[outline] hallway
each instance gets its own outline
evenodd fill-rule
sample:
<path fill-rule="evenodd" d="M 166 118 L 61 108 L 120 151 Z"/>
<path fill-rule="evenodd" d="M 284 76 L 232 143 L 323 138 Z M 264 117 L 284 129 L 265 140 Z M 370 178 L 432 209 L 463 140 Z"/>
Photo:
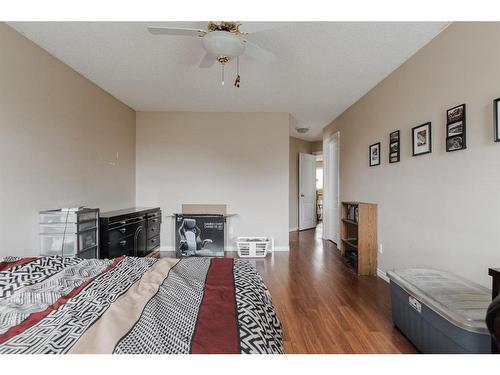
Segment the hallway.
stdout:
<path fill-rule="evenodd" d="M 278 252 L 264 260 L 256 260 L 257 267 L 270 291 L 284 330 L 284 345 L 286 353 L 415 353 L 415 349 L 397 329 L 393 328 L 391 319 L 389 285 L 376 276 L 358 276 L 344 264 L 333 242 L 321 240 L 321 227 L 312 230 L 290 233 L 290 253 Z"/>

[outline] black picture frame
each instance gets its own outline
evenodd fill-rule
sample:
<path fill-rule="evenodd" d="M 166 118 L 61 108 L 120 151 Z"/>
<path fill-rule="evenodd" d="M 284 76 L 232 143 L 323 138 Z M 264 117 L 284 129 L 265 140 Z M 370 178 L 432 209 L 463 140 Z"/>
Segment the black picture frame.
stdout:
<path fill-rule="evenodd" d="M 445 141 L 446 147 L 446 152 L 450 152 L 462 150 L 467 148 L 466 143 L 466 104 L 462 104 L 449 109 L 448 109 L 446 113 L 446 137 Z"/>
<path fill-rule="evenodd" d="M 389 135 L 389 163 L 396 163 L 400 161 L 400 130 L 392 131 Z"/>
<path fill-rule="evenodd" d="M 432 126 L 431 122 L 429 122 L 416 126 L 412 128 L 412 155 L 414 156 L 418 156 L 428 154 L 432 152 Z M 418 152 L 416 148 L 416 139 L 415 135 L 420 129 L 424 130 L 424 128 L 428 128 L 428 135 L 426 135 L 426 144 L 428 144 L 428 149 L 425 151 Z"/>
<path fill-rule="evenodd" d="M 448 124 L 457 122 L 463 120 L 465 120 L 466 109 L 466 105 L 465 104 L 461 104 L 447 110 L 447 119 L 446 123 Z"/>
<path fill-rule="evenodd" d="M 446 150 L 447 152 L 451 152 L 463 149 L 464 148 L 463 141 L 463 136 L 461 135 L 456 135 L 458 136 L 447 137 L 446 140 Z"/>
<path fill-rule="evenodd" d="M 500 113 L 500 98 L 498 98 L 493 101 L 493 106 L 494 122 L 493 120 L 494 128 L 494 141 L 496 142 L 500 142 L 500 117 L 499 119 Z"/>
<path fill-rule="evenodd" d="M 369 165 L 370 167 L 377 166 L 381 164 L 380 147 L 380 142 L 376 143 L 375 143 L 369 146 Z M 377 149 L 377 160 L 376 162 L 372 162 L 372 149 L 376 149 L 375 148 Z"/>

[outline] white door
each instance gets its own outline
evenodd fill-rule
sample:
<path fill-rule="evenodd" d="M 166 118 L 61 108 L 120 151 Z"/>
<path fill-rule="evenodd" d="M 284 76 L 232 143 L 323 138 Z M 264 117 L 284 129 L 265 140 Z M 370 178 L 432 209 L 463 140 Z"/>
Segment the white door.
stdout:
<path fill-rule="evenodd" d="M 339 245 L 339 228 L 340 213 L 339 190 L 339 133 L 337 132 L 330 136 L 325 138 L 323 144 L 324 175 L 323 194 L 323 238 L 334 242 Z"/>
<path fill-rule="evenodd" d="M 314 228 L 316 225 L 316 159 L 315 155 L 300 153 L 299 156 L 299 230 Z"/>

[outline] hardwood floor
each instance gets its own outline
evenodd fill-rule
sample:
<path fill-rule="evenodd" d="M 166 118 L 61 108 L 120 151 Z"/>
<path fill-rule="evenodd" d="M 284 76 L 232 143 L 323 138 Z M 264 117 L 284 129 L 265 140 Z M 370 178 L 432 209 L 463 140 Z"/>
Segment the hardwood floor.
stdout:
<path fill-rule="evenodd" d="M 333 243 L 321 239 L 321 229 L 290 233 L 290 252 L 277 252 L 271 257 L 254 261 L 273 297 L 273 302 L 283 326 L 284 334 L 284 347 L 286 353 L 415 353 L 416 349 L 392 324 L 391 318 L 389 286 L 386 282 L 375 276 L 358 276 L 344 265 L 336 247 Z M 232 257 L 238 254 L 230 253 Z"/>
<path fill-rule="evenodd" d="M 273 297 L 273 302 L 283 326 L 286 353 L 416 353 L 415 347 L 392 325 L 389 288 L 386 282 L 375 276 L 358 276 L 344 264 L 335 245 L 331 241 L 322 241 L 320 229 L 290 233 L 290 253 L 275 253 L 272 258 L 255 262 Z"/>

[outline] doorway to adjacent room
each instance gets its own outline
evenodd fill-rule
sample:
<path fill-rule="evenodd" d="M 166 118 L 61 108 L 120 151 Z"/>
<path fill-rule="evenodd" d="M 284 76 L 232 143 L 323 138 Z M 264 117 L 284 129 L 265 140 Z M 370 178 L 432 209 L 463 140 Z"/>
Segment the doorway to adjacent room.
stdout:
<path fill-rule="evenodd" d="M 323 231 L 323 239 L 332 241 L 337 244 L 339 243 L 339 217 L 340 212 L 339 193 L 339 177 L 340 143 L 340 133 L 336 132 L 324 138 L 323 143 L 323 179 L 322 209 Z"/>

